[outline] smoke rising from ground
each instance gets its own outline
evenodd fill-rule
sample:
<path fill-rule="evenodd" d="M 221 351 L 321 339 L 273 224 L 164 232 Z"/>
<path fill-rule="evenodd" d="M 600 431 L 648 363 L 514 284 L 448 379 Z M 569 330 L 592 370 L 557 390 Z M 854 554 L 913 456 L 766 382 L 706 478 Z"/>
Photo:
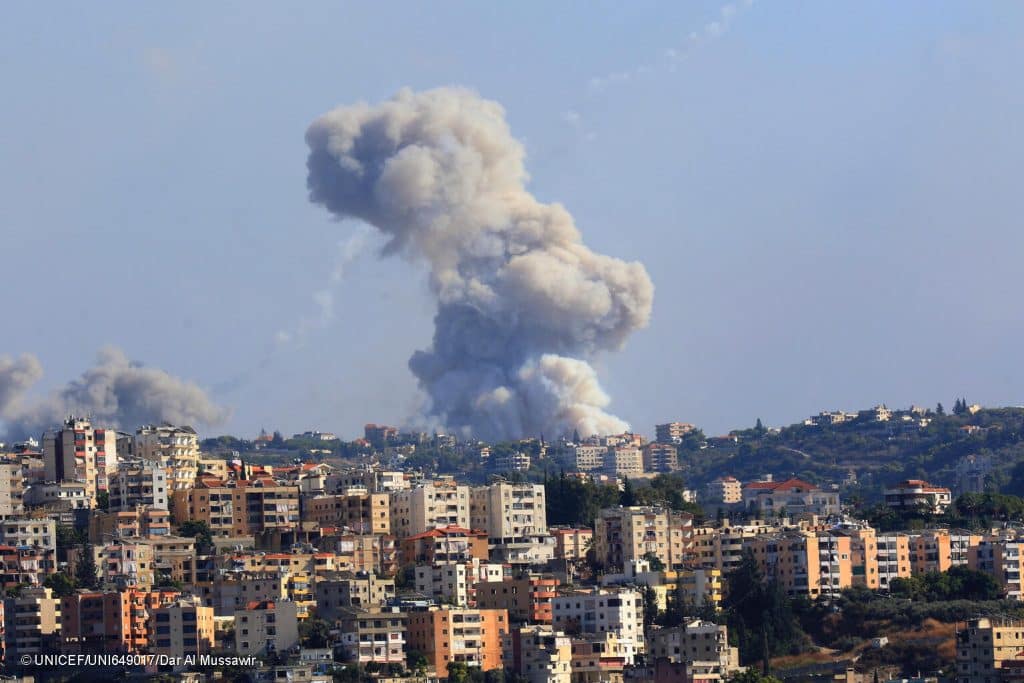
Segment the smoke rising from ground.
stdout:
<path fill-rule="evenodd" d="M 372 224 L 389 238 L 385 251 L 428 264 L 431 288 L 438 302 L 432 347 L 415 353 L 408 364 L 432 402 L 426 412 L 446 425 L 490 440 L 524 436 L 621 432 L 628 425 L 604 410 L 609 401 L 588 361 L 598 352 L 619 349 L 632 332 L 648 323 L 654 289 L 643 265 L 591 252 L 584 244 L 570 214 L 559 204 L 542 204 L 528 192 L 523 146 L 512 137 L 501 106 L 464 89 L 443 88 L 419 93 L 404 90 L 380 105 L 359 104 L 335 109 L 315 120 L 306 133 L 309 198 L 340 218 L 355 218 Z"/>
<path fill-rule="evenodd" d="M 34 356 L 25 353 L 16 360 L 0 356 L 0 420 L 3 431 L 13 438 L 37 437 L 46 430 L 59 425 L 70 414 L 90 416 L 97 425 L 132 430 L 143 424 L 167 421 L 172 423 L 214 425 L 222 423 L 228 416 L 228 411 L 216 405 L 198 385 L 175 377 L 160 369 L 148 367 L 132 361 L 119 349 L 107 346 L 97 354 L 97 363 L 79 377 L 47 396 L 33 401 L 25 394 L 42 377 L 42 366 Z"/>

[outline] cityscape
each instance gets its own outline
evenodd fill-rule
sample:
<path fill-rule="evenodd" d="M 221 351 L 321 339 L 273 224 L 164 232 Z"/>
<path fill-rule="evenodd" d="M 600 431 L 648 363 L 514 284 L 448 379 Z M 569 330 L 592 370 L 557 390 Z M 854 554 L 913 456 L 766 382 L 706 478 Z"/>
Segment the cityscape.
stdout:
<path fill-rule="evenodd" d="M 566 3 L 330 2 L 56 3 L 10 3 L 0 22 L 0 255 L 0 683 L 1024 683 L 1024 365 L 1014 361 L 1024 339 L 1019 293 L 1024 40 L 1024 4 L 1002 0 L 802 3 L 725 0 Z"/>

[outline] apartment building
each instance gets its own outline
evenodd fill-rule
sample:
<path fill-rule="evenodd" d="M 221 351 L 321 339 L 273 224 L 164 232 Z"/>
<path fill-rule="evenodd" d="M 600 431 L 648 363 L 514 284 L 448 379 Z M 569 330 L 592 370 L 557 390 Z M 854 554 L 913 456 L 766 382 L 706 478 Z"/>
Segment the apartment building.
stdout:
<path fill-rule="evenodd" d="M 165 468 L 169 490 L 173 491 L 191 487 L 193 482 L 199 473 L 199 462 L 200 458 L 198 434 L 191 426 L 178 427 L 167 424 L 157 426 L 151 425 L 143 426 L 136 430 L 133 442 L 134 455 Z"/>
<path fill-rule="evenodd" d="M 142 507 L 119 512 L 107 512 L 100 510 L 93 511 L 89 518 L 89 538 L 91 543 L 102 543 L 111 538 L 143 538 L 153 536 L 168 536 L 171 529 L 170 514 L 168 510 Z"/>
<path fill-rule="evenodd" d="M 742 502 L 746 508 L 768 517 L 786 514 L 791 516 L 803 514 L 817 515 L 823 517 L 839 515 L 842 511 L 838 491 L 826 491 L 813 484 L 794 478 L 780 482 L 764 481 L 748 483 L 742 487 Z"/>
<path fill-rule="evenodd" d="M 598 560 L 608 570 L 621 570 L 632 561 L 642 559 L 649 554 L 655 556 L 667 567 L 679 566 L 692 550 L 692 516 L 673 512 L 665 508 L 633 506 L 602 509 L 595 523 L 594 547 Z"/>
<path fill-rule="evenodd" d="M 607 474 L 620 477 L 625 476 L 636 476 L 645 473 L 643 453 L 640 447 L 632 445 L 619 445 L 617 446 L 609 446 L 605 455 L 603 471 Z"/>
<path fill-rule="evenodd" d="M 552 624 L 555 629 L 586 637 L 592 634 L 616 634 L 628 664 L 632 665 L 635 655 L 646 651 L 643 623 L 643 599 L 640 591 L 633 589 L 606 589 L 600 588 L 556 596 L 552 602 Z"/>
<path fill-rule="evenodd" d="M 556 527 L 549 530 L 555 541 L 554 548 L 554 558 L 560 560 L 575 561 L 584 559 L 589 548 L 593 541 L 593 530 L 589 528 L 572 528 Z"/>
<path fill-rule="evenodd" d="M 401 543 L 402 564 L 438 564 L 452 562 L 467 562 L 475 558 L 486 561 L 489 559 L 489 546 L 486 532 L 457 526 L 450 526 L 434 529 L 403 539 Z"/>
<path fill-rule="evenodd" d="M 25 511 L 24 502 L 24 477 L 20 463 L 0 463 L 0 520 L 23 515 Z"/>
<path fill-rule="evenodd" d="M 643 467 L 644 471 L 649 472 L 663 473 L 672 472 L 678 469 L 678 454 L 676 446 L 669 443 L 653 442 L 644 446 L 642 450 Z"/>
<path fill-rule="evenodd" d="M 202 604 L 213 609 L 216 616 L 232 616 L 237 611 L 243 609 L 252 601 L 288 601 L 288 584 L 289 578 L 287 573 L 248 572 L 240 572 L 227 575 L 219 574 L 210 581 L 195 583 L 194 592 L 202 599 Z"/>
<path fill-rule="evenodd" d="M 294 602 L 261 600 L 248 602 L 245 609 L 235 611 L 235 650 L 240 656 L 253 655 L 264 655 L 287 651 L 299 644 L 298 625 L 298 607 Z"/>
<path fill-rule="evenodd" d="M 81 482 L 64 481 L 59 483 L 55 482 L 36 483 L 30 486 L 23 494 L 23 500 L 27 510 L 35 511 L 40 510 L 50 513 L 57 513 L 72 514 L 76 510 L 94 509 L 96 500 L 87 493 L 86 483 Z"/>
<path fill-rule="evenodd" d="M 117 467 L 117 451 L 116 434 L 114 430 L 93 426 L 88 419 L 69 417 L 61 428 L 43 434 L 43 457 L 46 480 L 54 482 L 75 481 L 85 483 L 87 497 L 94 501 L 98 492 L 107 490 L 108 477 Z"/>
<path fill-rule="evenodd" d="M 716 478 L 707 484 L 705 490 L 705 497 L 708 502 L 728 504 L 733 504 L 742 502 L 742 486 L 737 478 L 730 476 L 725 476 Z"/>
<path fill-rule="evenodd" d="M 1012 672 L 1006 671 L 1008 664 L 1020 659 L 1024 654 L 1024 622 L 1006 619 L 988 618 L 977 618 L 967 620 L 963 628 L 958 628 L 956 635 L 956 683 L 992 683 L 1006 679 L 1003 675 Z"/>
<path fill-rule="evenodd" d="M 408 648 L 424 653 L 430 666 L 439 678 L 447 678 L 449 662 L 459 662 L 485 671 L 502 667 L 502 639 L 509 631 L 509 619 L 506 610 L 439 607 L 432 607 L 425 610 L 410 612 L 408 622 Z"/>
<path fill-rule="evenodd" d="M 202 605 L 200 600 L 193 596 L 185 596 L 165 605 L 149 610 L 149 629 L 151 636 L 149 651 L 154 654 L 178 658 L 193 657 L 210 652 L 214 646 L 214 609 Z"/>
<path fill-rule="evenodd" d="M 381 576 L 395 576 L 399 566 L 399 551 L 395 536 L 378 534 L 366 535 L 353 534 L 337 529 L 321 529 L 322 535 L 317 545 L 321 550 L 327 551 L 337 571 L 373 572 Z M 318 561 L 324 561 L 322 552 L 317 554 Z"/>
<path fill-rule="evenodd" d="M 0 523 L 0 543 L 19 548 L 40 548 L 51 551 L 56 551 L 56 523 L 53 519 L 38 517 L 21 516 L 7 519 Z"/>
<path fill-rule="evenodd" d="M 406 648 L 408 636 L 408 614 L 397 610 L 365 610 L 349 609 L 343 611 L 339 619 L 340 642 L 348 660 L 363 666 L 372 663 L 381 665 L 398 664 L 403 666 L 406 662 Z"/>
<path fill-rule="evenodd" d="M 166 469 L 150 462 L 141 462 L 129 463 L 121 463 L 109 478 L 109 511 L 130 511 L 140 506 L 164 510 L 168 510 L 168 481 Z"/>
<path fill-rule="evenodd" d="M 151 611 L 172 603 L 180 597 L 179 591 L 126 589 L 121 591 L 89 592 L 78 592 L 61 599 L 61 651 L 69 653 L 128 653 L 144 651 L 150 645 L 150 634 L 148 620 Z"/>
<path fill-rule="evenodd" d="M 390 498 L 388 493 L 369 493 L 364 491 L 330 495 L 308 496 L 303 494 L 301 520 L 314 522 L 322 526 L 335 526 L 346 527 L 355 533 L 366 534 L 391 534 L 390 515 Z"/>
<path fill-rule="evenodd" d="M 578 471 L 585 472 L 599 470 L 604 468 L 607 451 L 607 447 L 600 445 L 585 444 L 576 446 L 572 449 L 573 459 L 573 463 Z"/>
<path fill-rule="evenodd" d="M 514 628 L 503 637 L 503 661 L 504 669 L 521 677 L 532 683 L 572 683 L 572 638 L 545 625 L 529 625 Z"/>
<path fill-rule="evenodd" d="M 204 476 L 196 480 L 194 488 L 176 490 L 172 493 L 174 520 L 178 525 L 190 520 L 206 522 L 215 536 L 245 536 L 268 531 L 293 529 L 300 524 L 298 486 L 280 485 L 268 476 L 258 476 L 252 479 L 233 480 L 225 482 L 216 478 Z"/>
<path fill-rule="evenodd" d="M 1021 552 L 1024 543 L 1011 538 L 992 538 L 984 540 L 976 546 L 972 547 L 969 552 L 969 568 L 987 573 L 993 577 L 1006 592 L 1006 598 L 1019 600 L 1023 598 L 1021 578 L 1024 567 L 1024 559 Z"/>
<path fill-rule="evenodd" d="M 56 652 L 60 634 L 61 623 L 60 600 L 54 596 L 50 588 L 38 586 L 24 588 L 15 596 L 10 596 L 3 599 L 5 658 L 7 665 L 17 665 L 22 657 Z"/>
<path fill-rule="evenodd" d="M 702 526 L 693 528 L 693 554 L 696 561 L 702 566 L 715 568 L 727 573 L 738 567 L 742 560 L 745 546 L 748 541 L 760 536 L 779 532 L 779 526 L 757 520 L 753 520 L 745 524 L 733 524 L 726 518 L 719 526 Z"/>
<path fill-rule="evenodd" d="M 460 607 L 476 606 L 476 585 L 482 581 L 500 581 L 504 573 L 503 565 L 483 562 L 475 558 L 467 562 L 450 562 L 431 565 L 416 565 L 415 570 L 415 586 L 417 592 L 433 598 L 437 601 Z"/>
<path fill-rule="evenodd" d="M 934 486 L 923 480 L 905 480 L 884 491 L 885 502 L 889 507 L 900 510 L 922 510 L 936 514 L 941 514 L 952 503 L 952 495 L 949 488 Z"/>
<path fill-rule="evenodd" d="M 764 576 L 775 580 L 791 595 L 806 595 L 813 598 L 823 595 L 834 596 L 840 594 L 841 590 L 853 586 L 851 537 L 845 535 L 789 531 L 776 534 L 757 537 L 749 540 L 748 545 Z"/>
<path fill-rule="evenodd" d="M 693 620 L 677 627 L 653 629 L 650 634 L 648 646 L 650 655 L 653 659 L 665 658 L 674 663 L 697 662 L 713 663 L 716 672 L 722 681 L 740 668 L 738 648 L 729 646 L 727 626 L 700 620 Z"/>
<path fill-rule="evenodd" d="M 663 443 L 678 443 L 687 435 L 696 430 L 695 426 L 689 423 L 673 422 L 661 424 L 655 426 L 656 436 L 656 441 Z"/>
<path fill-rule="evenodd" d="M 553 555 L 553 544 L 549 543 L 546 518 L 545 487 L 541 484 L 516 484 L 500 482 L 486 486 L 473 488 L 470 493 L 470 518 L 471 528 L 485 530 L 488 535 L 489 551 L 493 560 L 514 563 L 533 563 L 550 559 Z"/>
<path fill-rule="evenodd" d="M 437 482 L 423 485 L 412 489 L 395 491 L 390 494 L 390 512 L 392 533 L 402 539 L 429 531 L 436 528 L 453 526 L 470 528 L 470 487 L 449 482 Z"/>
<path fill-rule="evenodd" d="M 325 483 L 325 491 L 329 493 L 341 493 L 351 488 L 362 488 L 371 493 L 387 493 L 411 488 L 409 475 L 402 471 L 389 471 L 372 468 L 360 468 L 356 469 L 337 470 L 330 473 Z"/>
<path fill-rule="evenodd" d="M 481 608 L 506 610 L 513 623 L 551 624 L 553 620 L 552 604 L 555 599 L 560 582 L 554 577 L 539 575 L 523 575 L 504 579 L 481 581 L 476 584 L 476 605 Z"/>
<path fill-rule="evenodd" d="M 910 539 L 906 534 L 898 533 L 877 534 L 876 552 L 878 572 L 878 589 L 887 590 L 894 579 L 911 577 L 912 571 L 910 549 Z"/>
<path fill-rule="evenodd" d="M 338 620 L 350 608 L 368 610 L 382 607 L 396 595 L 394 579 L 380 577 L 370 571 L 357 573 L 341 573 L 317 576 L 315 584 L 315 592 L 316 612 L 319 617 L 332 622 Z"/>

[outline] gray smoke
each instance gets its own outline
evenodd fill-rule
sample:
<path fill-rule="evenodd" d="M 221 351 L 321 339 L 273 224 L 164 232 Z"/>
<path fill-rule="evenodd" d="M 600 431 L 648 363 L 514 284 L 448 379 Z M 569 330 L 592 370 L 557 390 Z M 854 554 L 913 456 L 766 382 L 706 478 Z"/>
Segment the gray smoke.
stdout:
<path fill-rule="evenodd" d="M 307 163 L 310 198 L 341 218 L 355 218 L 372 224 L 390 239 L 384 251 L 427 263 L 438 304 L 432 347 L 414 354 L 409 365 L 430 398 L 429 414 L 448 426 L 488 440 L 534 435 L 616 433 L 628 425 L 604 410 L 609 401 L 587 360 L 602 351 L 619 349 L 632 331 L 647 325 L 654 288 L 642 264 L 594 253 L 584 245 L 569 213 L 559 204 L 543 204 L 528 192 L 523 146 L 512 137 L 501 106 L 464 89 L 444 88 L 418 93 L 405 90 L 376 107 L 363 103 L 332 110 L 312 123 L 305 136 L 310 152 Z"/>
<path fill-rule="evenodd" d="M 132 430 L 143 424 L 165 422 L 195 425 L 214 425 L 222 423 L 228 416 L 228 411 L 216 405 L 198 385 L 175 377 L 160 369 L 148 367 L 132 361 L 119 349 L 107 346 L 98 353 L 96 365 L 71 382 L 47 396 L 33 401 L 26 396 L 27 391 L 42 375 L 41 365 L 33 355 L 26 354 L 15 360 L 0 356 L 0 419 L 8 435 L 14 438 L 37 437 L 45 430 L 57 426 L 70 414 L 91 416 L 94 422 L 103 426 Z"/>

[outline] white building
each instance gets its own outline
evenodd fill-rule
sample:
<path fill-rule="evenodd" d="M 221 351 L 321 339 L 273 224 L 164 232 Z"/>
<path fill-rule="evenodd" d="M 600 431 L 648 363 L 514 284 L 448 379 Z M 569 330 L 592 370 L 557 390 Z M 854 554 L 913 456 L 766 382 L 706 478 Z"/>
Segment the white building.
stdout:
<path fill-rule="evenodd" d="M 168 510 L 168 489 L 167 474 L 165 468 L 153 462 L 145 461 L 138 463 L 122 463 L 111 476 L 109 487 L 109 510 L 114 511 L 130 511 L 141 505 L 164 510 Z"/>
<path fill-rule="evenodd" d="M 611 590 L 607 589 L 594 589 L 590 591 L 557 596 L 552 601 L 553 628 L 571 633 L 578 633 L 582 635 L 612 633 L 617 635 L 623 645 L 627 664 L 634 664 L 635 654 L 646 652 L 643 624 L 643 598 L 639 591 L 632 589 Z"/>
<path fill-rule="evenodd" d="M 390 516 L 393 534 L 400 539 L 434 529 L 453 525 L 465 528 L 470 527 L 470 502 L 469 487 L 447 482 L 429 483 L 412 489 L 392 491 L 390 495 Z"/>
<path fill-rule="evenodd" d="M 142 459 L 158 463 L 167 469 L 169 486 L 171 490 L 191 488 L 198 473 L 199 453 L 198 435 L 192 427 L 188 426 L 177 427 L 166 423 L 159 426 L 148 425 L 139 428 L 136 432 L 134 440 L 134 454 Z"/>

